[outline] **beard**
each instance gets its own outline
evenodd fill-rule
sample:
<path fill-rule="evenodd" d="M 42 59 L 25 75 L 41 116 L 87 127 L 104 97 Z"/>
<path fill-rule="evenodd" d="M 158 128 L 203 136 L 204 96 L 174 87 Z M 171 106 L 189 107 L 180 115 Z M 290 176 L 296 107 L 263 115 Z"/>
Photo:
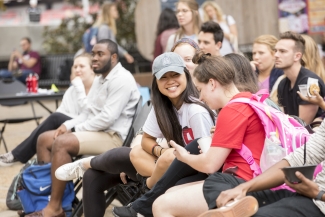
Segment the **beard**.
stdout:
<path fill-rule="evenodd" d="M 94 68 L 93 70 L 95 74 L 103 74 L 108 73 L 111 69 L 111 64 L 112 66 L 111 61 L 111 57 L 110 57 L 106 64 L 106 66 L 105 64 L 102 68 L 95 70 Z"/>

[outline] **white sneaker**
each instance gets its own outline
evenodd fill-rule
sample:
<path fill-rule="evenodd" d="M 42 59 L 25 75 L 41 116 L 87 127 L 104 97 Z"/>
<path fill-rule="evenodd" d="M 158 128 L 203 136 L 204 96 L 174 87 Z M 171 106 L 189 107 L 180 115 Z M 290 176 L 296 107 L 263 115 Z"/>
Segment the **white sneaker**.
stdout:
<path fill-rule="evenodd" d="M 10 152 L 0 155 L 0 166 L 6 167 L 8 166 L 12 166 L 14 164 L 19 162 L 20 161 L 16 160 L 12 154 L 12 152 Z"/>
<path fill-rule="evenodd" d="M 86 170 L 82 165 L 83 161 L 88 158 L 84 158 L 73 162 L 71 163 L 65 164 L 59 167 L 55 172 L 55 174 L 56 178 L 62 181 L 69 181 L 78 178 L 82 178 L 84 173 Z"/>
<path fill-rule="evenodd" d="M 258 208 L 258 203 L 256 199 L 251 196 L 247 196 L 240 199 L 229 203 L 225 206 L 218 209 L 214 209 L 207 211 L 199 216 L 200 217 L 249 217 L 253 215 L 257 212 Z"/>

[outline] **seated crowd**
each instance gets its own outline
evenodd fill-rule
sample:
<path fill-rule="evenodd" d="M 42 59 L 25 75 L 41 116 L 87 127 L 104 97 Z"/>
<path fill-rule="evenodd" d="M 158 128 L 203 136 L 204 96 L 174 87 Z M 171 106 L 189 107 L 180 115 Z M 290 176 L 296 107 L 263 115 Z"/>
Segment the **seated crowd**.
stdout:
<path fill-rule="evenodd" d="M 119 184 L 126 184 L 131 181 L 140 182 L 142 196 L 126 206 L 113 208 L 113 215 L 121 217 L 154 216 L 239 216 L 325 216 L 325 170 L 320 171 L 315 180 L 309 180 L 300 172 L 295 173 L 302 183 L 289 183 L 281 169 L 288 166 L 316 165 L 325 160 L 325 122 L 307 142 L 308 152 L 304 153 L 304 148 L 298 148 L 257 177 L 239 151 L 244 143 L 259 166 L 266 136 L 263 124 L 254 109 L 247 104 L 229 101 L 240 98 L 250 98 L 265 91 L 271 95 L 264 103 L 291 116 L 297 116 L 308 125 L 316 119 L 323 121 L 325 105 L 324 69 L 314 42 L 310 37 L 288 31 L 281 34 L 279 39 L 271 35 L 262 35 L 256 38 L 253 45 L 253 58 L 251 62 L 241 54 L 231 53 L 222 56 L 221 50 L 224 37 L 230 40 L 231 33 L 225 33 L 216 21 L 207 21 L 200 26 L 194 11 L 190 18 L 179 19 L 196 5 L 192 0 L 180 0 L 177 5 L 177 17 L 180 27 L 169 39 L 167 52 L 157 55 L 152 64 L 151 111 L 131 147 L 122 147 L 135 114 L 140 95 L 134 77 L 119 62 L 118 45 L 110 39 L 101 39 L 93 46 L 91 54 L 81 54 L 75 57 L 72 69 L 72 84 L 66 92 L 59 108 L 32 132 L 30 136 L 10 152 L 0 156 L 0 166 L 9 166 L 18 161 L 25 163 L 36 154 L 39 163 L 51 163 L 52 190 L 48 205 L 43 209 L 25 216 L 66 217 L 61 203 L 67 181 L 83 177 L 83 208 L 85 217 L 104 216 L 106 208 L 105 191 Z M 315 79 L 319 90 L 309 92 L 316 97 L 305 96 L 299 90 L 299 85 L 307 85 L 309 78 Z M 203 137 L 213 137 L 209 150 L 202 153 L 198 140 Z M 196 32 L 188 31 L 184 19 L 197 26 Z M 270 190 L 285 183 L 293 190 Z M 79 155 L 92 155 L 73 162 L 71 158 Z"/>

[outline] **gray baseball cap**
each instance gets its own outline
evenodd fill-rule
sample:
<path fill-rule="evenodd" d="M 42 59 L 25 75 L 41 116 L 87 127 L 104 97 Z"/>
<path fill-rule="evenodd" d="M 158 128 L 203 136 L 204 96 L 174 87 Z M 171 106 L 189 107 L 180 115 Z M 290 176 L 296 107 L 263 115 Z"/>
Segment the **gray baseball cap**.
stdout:
<path fill-rule="evenodd" d="M 153 75 L 155 75 L 158 80 L 166 73 L 172 71 L 172 72 L 176 72 L 180 74 L 183 74 L 184 72 L 185 64 L 181 56 L 173 52 L 168 52 L 164 53 L 155 58 L 154 62 L 152 67 Z"/>

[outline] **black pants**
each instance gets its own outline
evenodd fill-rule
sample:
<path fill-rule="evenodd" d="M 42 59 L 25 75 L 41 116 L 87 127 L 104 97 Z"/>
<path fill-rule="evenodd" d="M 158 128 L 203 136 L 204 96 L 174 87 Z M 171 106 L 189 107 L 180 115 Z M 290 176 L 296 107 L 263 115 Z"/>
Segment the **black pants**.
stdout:
<path fill-rule="evenodd" d="M 20 162 L 25 163 L 31 158 L 35 155 L 38 136 L 43 133 L 50 130 L 54 130 L 61 126 L 61 124 L 65 122 L 66 121 L 71 119 L 71 117 L 70 117 L 58 112 L 54 112 L 56 113 L 53 113 L 45 120 L 35 129 L 33 131 L 28 138 L 27 138 L 14 149 L 13 148 L 12 153 L 15 159 L 19 160 Z"/>
<path fill-rule="evenodd" d="M 104 216 L 105 210 L 106 208 L 104 191 L 117 185 L 122 183 L 120 177 L 120 173 L 123 172 L 129 177 L 135 181 L 136 181 L 136 171 L 130 160 L 129 153 L 130 155 L 131 148 L 125 147 L 121 147 L 119 148 L 115 148 L 93 158 L 90 162 L 92 169 L 88 169 L 85 173 L 83 177 L 83 197 L 84 213 L 86 217 L 100 217 Z"/>
<path fill-rule="evenodd" d="M 303 196 L 294 192 L 287 190 L 279 190 L 275 191 L 269 190 L 262 191 L 252 192 L 248 194 L 253 196 L 257 199 L 260 208 L 254 217 L 293 217 L 291 216 L 300 217 L 319 217 L 324 216 L 318 207 L 313 203 L 312 199 Z M 217 172 L 213 174 L 206 179 L 204 183 L 203 190 L 204 196 L 210 209 L 216 208 L 216 200 L 221 192 L 235 187 L 244 182 L 245 181 L 232 175 Z"/>
<path fill-rule="evenodd" d="M 151 190 L 136 200 L 132 204 L 132 208 L 142 215 L 148 216 L 152 216 L 152 205 L 155 200 L 161 195 L 165 193 L 169 188 L 174 186 L 178 184 L 183 184 L 203 180 L 208 176 L 195 170 L 191 167 L 184 163 L 175 159 L 162 177 Z M 188 144 L 185 148 L 192 154 L 199 154 L 197 139 Z"/>

